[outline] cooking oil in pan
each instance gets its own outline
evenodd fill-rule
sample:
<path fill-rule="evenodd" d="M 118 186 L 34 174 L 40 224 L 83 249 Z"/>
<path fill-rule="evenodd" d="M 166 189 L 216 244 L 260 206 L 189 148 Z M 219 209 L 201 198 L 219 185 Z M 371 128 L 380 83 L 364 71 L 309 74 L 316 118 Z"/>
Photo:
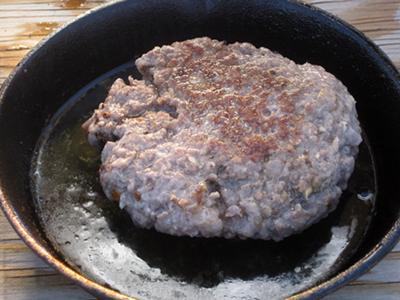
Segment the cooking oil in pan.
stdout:
<path fill-rule="evenodd" d="M 327 217 L 302 233 L 278 242 L 255 240 L 230 240 L 219 238 L 208 239 L 171 236 L 135 227 L 126 213 L 120 210 L 115 202 L 106 199 L 98 180 L 98 171 L 100 164 L 100 152 L 89 145 L 81 125 L 105 97 L 112 82 L 118 77 L 127 78 L 128 74 L 139 75 L 129 64 L 116 69 L 94 81 L 75 95 L 53 118 L 40 139 L 32 166 L 32 191 L 36 200 L 36 208 L 47 238 L 67 263 L 90 278 L 128 295 L 146 299 L 233 299 L 275 299 L 291 295 L 317 283 L 331 275 L 345 265 L 364 237 L 373 209 L 376 191 L 373 163 L 369 148 L 365 142 L 361 145 L 354 172 L 336 210 Z"/>

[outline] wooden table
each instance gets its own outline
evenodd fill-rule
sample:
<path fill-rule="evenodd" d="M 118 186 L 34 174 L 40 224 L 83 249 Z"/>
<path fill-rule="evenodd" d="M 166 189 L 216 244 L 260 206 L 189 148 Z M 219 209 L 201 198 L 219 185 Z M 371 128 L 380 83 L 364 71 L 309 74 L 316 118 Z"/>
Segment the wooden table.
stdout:
<path fill-rule="evenodd" d="M 25 54 L 41 39 L 62 24 L 71 20 L 76 16 L 89 9 L 108 1 L 102 0 L 49 0 L 0 0 L 0 82 L 4 81 L 12 69 Z M 0 300 L 5 299 L 19 300 L 26 299 L 39 300 L 68 299 L 95 299 L 93 297 L 55 271 L 34 254 L 19 238 L 0 211 Z M 305 2 L 312 3 L 335 14 L 348 21 L 364 32 L 376 42 L 389 55 L 396 65 L 400 68 L 400 0 L 309 0 Z M 362 299 L 366 300 L 377 299 L 400 299 L 400 243 L 386 258 L 367 274 L 326 298 L 329 299 Z"/>

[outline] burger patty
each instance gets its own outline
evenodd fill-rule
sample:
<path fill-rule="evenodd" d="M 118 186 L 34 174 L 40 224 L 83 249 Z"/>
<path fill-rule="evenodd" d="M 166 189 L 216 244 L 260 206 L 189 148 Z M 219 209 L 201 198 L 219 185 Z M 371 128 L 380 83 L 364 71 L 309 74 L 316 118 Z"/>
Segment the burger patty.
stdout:
<path fill-rule="evenodd" d="M 325 216 L 335 208 L 353 170 L 358 147 L 362 140 L 354 100 L 342 83 L 321 67 L 307 63 L 300 65 L 266 48 L 257 48 L 247 42 L 230 44 L 204 37 L 155 48 L 136 60 L 136 65 L 144 80 L 129 78 L 128 83 L 119 78 L 112 86 L 106 99 L 83 126 L 87 130 L 89 142 L 93 145 L 103 146 L 100 180 L 107 197 L 119 202 L 120 207 L 128 212 L 135 225 L 174 235 L 231 238 L 235 237 L 279 240 L 305 229 Z"/>

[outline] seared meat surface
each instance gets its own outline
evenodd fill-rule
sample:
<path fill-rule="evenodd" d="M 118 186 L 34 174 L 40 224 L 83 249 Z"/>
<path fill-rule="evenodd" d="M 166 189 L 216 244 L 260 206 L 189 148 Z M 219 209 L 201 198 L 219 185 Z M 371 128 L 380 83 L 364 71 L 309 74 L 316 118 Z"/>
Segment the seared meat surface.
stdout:
<path fill-rule="evenodd" d="M 128 83 L 119 78 L 111 88 L 108 96 L 85 124 L 91 145 L 104 145 L 100 175 L 101 183 L 108 198 L 119 202 L 120 207 L 127 210 L 136 225 L 174 235 L 232 238 L 236 237 L 280 240 L 317 222 L 335 208 L 354 167 L 354 161 L 361 141 L 360 128 L 353 98 L 341 82 L 321 67 L 309 64 L 299 65 L 284 57 L 265 48 L 257 48 L 247 43 L 228 44 L 205 37 L 174 43 L 169 46 L 157 47 L 136 60 L 136 66 L 143 76 L 143 81 L 130 78 Z"/>

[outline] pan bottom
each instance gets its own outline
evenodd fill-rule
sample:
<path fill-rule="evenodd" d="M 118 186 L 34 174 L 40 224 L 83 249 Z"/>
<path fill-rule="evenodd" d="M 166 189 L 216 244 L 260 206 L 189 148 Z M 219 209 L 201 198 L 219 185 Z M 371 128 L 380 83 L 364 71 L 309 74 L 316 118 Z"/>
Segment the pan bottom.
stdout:
<path fill-rule="evenodd" d="M 52 119 L 39 140 L 31 168 L 32 179 L 31 186 L 37 212 L 45 234 L 59 254 L 75 269 L 96 281 L 128 295 L 148 299 L 198 299 L 202 298 L 209 299 L 274 299 L 292 295 L 329 277 L 344 267 L 361 242 L 371 220 L 377 190 L 372 156 L 365 138 L 361 145 L 354 172 L 336 210 L 327 217 L 302 233 L 290 237 L 280 242 L 252 240 L 176 237 L 138 228 L 133 225 L 128 215 L 105 197 L 98 179 L 98 171 L 100 164 L 100 153 L 89 145 L 81 125 L 105 97 L 112 82 L 119 77 L 126 79 L 129 74 L 139 75 L 130 62 L 100 77 L 81 90 L 64 105 Z"/>

